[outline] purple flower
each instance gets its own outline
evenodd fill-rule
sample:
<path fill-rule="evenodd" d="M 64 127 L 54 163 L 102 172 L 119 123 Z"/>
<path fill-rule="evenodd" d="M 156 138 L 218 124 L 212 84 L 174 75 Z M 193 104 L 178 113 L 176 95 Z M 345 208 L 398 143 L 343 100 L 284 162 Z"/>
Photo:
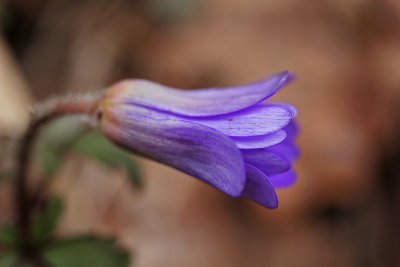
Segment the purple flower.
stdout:
<path fill-rule="evenodd" d="M 100 102 L 98 112 L 101 129 L 111 140 L 130 150 L 175 168 L 200 179 L 216 187 L 220 190 L 234 197 L 242 196 L 251 199 L 268 208 L 276 208 L 278 203 L 274 187 L 283 187 L 291 185 L 296 179 L 290 163 L 298 156 L 298 151 L 293 142 L 297 129 L 293 119 L 297 112 L 292 105 L 284 103 L 261 103 L 279 90 L 291 77 L 288 72 L 283 72 L 250 84 L 233 87 L 190 90 L 179 90 L 144 80 L 124 80 L 110 87 Z"/>

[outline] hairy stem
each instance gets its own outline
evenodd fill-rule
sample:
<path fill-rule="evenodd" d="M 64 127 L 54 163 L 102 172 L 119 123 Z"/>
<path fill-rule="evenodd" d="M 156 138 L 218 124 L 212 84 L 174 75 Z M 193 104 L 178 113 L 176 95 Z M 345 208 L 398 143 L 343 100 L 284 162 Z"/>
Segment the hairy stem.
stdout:
<path fill-rule="evenodd" d="M 16 219 L 16 224 L 22 240 L 22 253 L 29 257 L 34 249 L 32 246 L 31 241 L 32 206 L 31 197 L 28 191 L 27 178 L 32 149 L 37 136 L 42 126 L 51 121 L 62 116 L 74 114 L 93 114 L 96 107 L 98 97 L 88 98 L 86 95 L 83 99 L 79 98 L 64 100 L 61 99 L 50 103 L 46 103 L 43 107 L 39 107 L 32 115 L 31 121 L 21 141 L 17 156 L 16 185 L 15 191 Z M 37 259 L 32 259 L 37 263 Z"/>

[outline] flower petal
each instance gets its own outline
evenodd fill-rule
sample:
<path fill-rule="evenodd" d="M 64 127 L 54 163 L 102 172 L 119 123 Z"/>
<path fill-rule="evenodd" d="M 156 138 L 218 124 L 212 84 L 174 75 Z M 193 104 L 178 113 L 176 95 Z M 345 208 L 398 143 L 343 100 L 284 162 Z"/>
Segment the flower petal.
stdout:
<path fill-rule="evenodd" d="M 242 156 L 235 144 L 231 139 L 219 132 L 210 128 L 186 121 L 174 120 L 158 120 L 142 114 L 135 109 L 130 109 L 125 105 L 108 106 L 103 114 L 103 118 L 101 124 L 102 130 L 115 142 L 124 147 L 160 162 L 164 163 L 213 185 L 222 191 L 232 196 L 239 196 L 244 188 L 245 178 L 244 166 Z M 129 118 L 125 115 L 129 113 Z"/>
<path fill-rule="evenodd" d="M 298 112 L 297 108 L 291 104 L 284 102 L 269 102 L 267 103 L 280 106 L 284 106 L 285 107 L 292 112 L 293 117 L 297 116 Z"/>
<path fill-rule="evenodd" d="M 126 80 L 118 83 L 109 88 L 109 93 L 114 95 L 114 101 L 148 107 L 150 108 L 188 116 L 205 116 L 226 114 L 243 109 L 256 104 L 264 100 L 272 95 L 282 87 L 285 83 L 291 79 L 289 72 L 285 71 L 262 80 L 252 83 L 239 86 L 222 88 L 213 88 L 190 90 L 181 90 L 169 87 L 145 80 Z"/>
<path fill-rule="evenodd" d="M 263 103 L 248 108 L 234 113 L 216 116 L 199 118 L 190 118 L 191 121 L 216 129 L 229 136 L 237 136 L 241 137 L 248 136 L 265 135 L 281 129 L 287 125 L 292 120 L 293 116 L 292 112 L 286 107 L 287 106 Z"/>
<path fill-rule="evenodd" d="M 245 164 L 247 181 L 243 192 L 241 196 L 252 200 L 268 208 L 276 208 L 278 205 L 278 199 L 275 191 L 273 186 L 266 175 L 261 171 L 255 167 L 249 164 Z"/>
<path fill-rule="evenodd" d="M 284 141 L 280 143 L 266 148 L 266 150 L 275 154 L 281 158 L 288 162 L 291 162 L 297 159 L 300 153 L 299 149 L 296 144 L 293 141 L 286 139 Z"/>
<path fill-rule="evenodd" d="M 287 187 L 293 185 L 296 181 L 296 177 L 297 179 L 296 173 L 291 169 L 287 171 L 282 173 L 281 173 L 268 176 L 268 177 L 270 181 L 273 185 L 274 187 L 281 188 Z"/>
<path fill-rule="evenodd" d="M 144 107 L 134 105 L 120 104 L 120 106 L 125 106 L 129 111 L 123 116 L 128 117 L 133 117 L 139 112 L 145 116 L 160 120 L 185 120 L 213 128 L 229 136 L 251 136 L 268 134 L 279 130 L 286 126 L 292 119 L 292 112 L 285 107 L 267 104 L 259 104 L 231 114 L 206 117 L 188 117 L 164 112 Z"/>
<path fill-rule="evenodd" d="M 290 169 L 290 163 L 286 161 L 280 157 L 275 154 L 264 149 L 251 149 L 249 150 L 241 150 L 245 162 L 261 170 L 264 174 L 269 175 L 284 172 Z"/>
<path fill-rule="evenodd" d="M 243 149 L 253 149 L 264 148 L 277 144 L 281 142 L 287 137 L 287 133 L 283 130 L 278 130 L 278 131 L 265 135 L 254 136 L 242 137 L 231 137 L 235 142 L 238 148 Z"/>
<path fill-rule="evenodd" d="M 289 139 L 293 139 L 298 133 L 299 129 L 298 130 L 298 126 L 295 120 L 292 120 L 289 124 L 285 126 L 283 130 L 285 130 L 287 134 L 287 138 Z"/>

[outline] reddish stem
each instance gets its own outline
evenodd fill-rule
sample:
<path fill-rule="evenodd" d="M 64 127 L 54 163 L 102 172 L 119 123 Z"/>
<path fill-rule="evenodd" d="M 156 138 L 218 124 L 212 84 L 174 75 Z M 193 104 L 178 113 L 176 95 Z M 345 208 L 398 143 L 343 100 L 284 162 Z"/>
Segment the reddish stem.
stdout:
<path fill-rule="evenodd" d="M 72 99 L 63 101 L 63 100 L 46 104 L 44 112 L 43 110 L 33 114 L 31 121 L 22 139 L 17 156 L 18 162 L 18 168 L 16 171 L 16 179 L 15 200 L 17 213 L 16 222 L 20 235 L 22 243 L 22 254 L 29 258 L 33 251 L 35 250 L 31 242 L 31 235 L 32 205 L 29 193 L 28 194 L 27 175 L 31 156 L 31 152 L 33 145 L 41 127 L 50 121 L 65 115 L 80 114 L 93 114 L 97 106 L 97 98 L 88 100 Z M 39 262 L 32 258 L 32 261 Z"/>

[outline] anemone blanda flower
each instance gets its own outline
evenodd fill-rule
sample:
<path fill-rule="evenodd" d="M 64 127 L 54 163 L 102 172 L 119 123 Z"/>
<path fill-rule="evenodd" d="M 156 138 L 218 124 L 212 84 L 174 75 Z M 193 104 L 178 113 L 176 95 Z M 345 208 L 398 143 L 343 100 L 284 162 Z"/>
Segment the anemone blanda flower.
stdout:
<path fill-rule="evenodd" d="M 262 102 L 280 89 L 291 77 L 288 72 L 283 72 L 253 83 L 234 87 L 186 90 L 175 89 L 145 80 L 124 80 L 108 88 L 99 104 L 98 115 L 101 130 L 114 142 L 130 150 L 168 165 L 202 180 L 214 186 L 220 190 L 234 197 L 246 197 L 268 208 L 276 208 L 278 203 L 274 187 L 284 187 L 292 184 L 296 179 L 290 163 L 297 157 L 298 151 L 293 142 L 297 129 L 293 119 L 297 112 L 292 105 L 285 103 L 266 103 Z"/>

